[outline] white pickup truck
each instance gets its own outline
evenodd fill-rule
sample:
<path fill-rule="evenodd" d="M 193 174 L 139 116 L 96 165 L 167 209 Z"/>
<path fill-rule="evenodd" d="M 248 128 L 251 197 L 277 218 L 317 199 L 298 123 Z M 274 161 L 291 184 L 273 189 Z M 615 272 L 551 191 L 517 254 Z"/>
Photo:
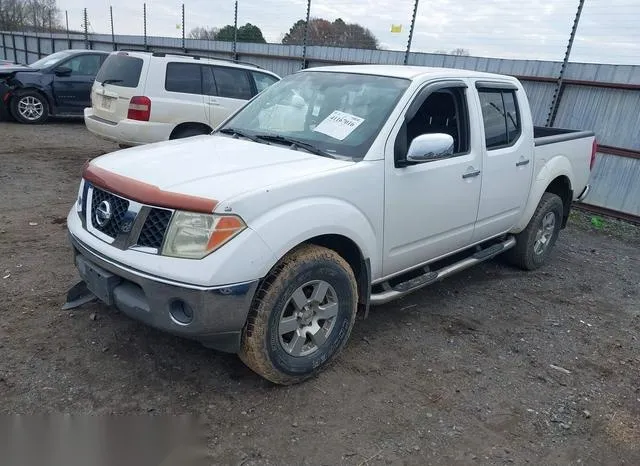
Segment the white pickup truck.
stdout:
<path fill-rule="evenodd" d="M 68 229 L 81 281 L 67 293 L 68 308 L 96 298 L 151 326 L 199 341 L 210 348 L 237 353 L 252 370 L 275 383 L 290 384 L 305 380 L 326 366 L 345 346 L 358 312 L 366 316 L 370 305 L 386 303 L 504 252 L 514 265 L 530 270 L 541 266 L 548 258 L 561 228 L 565 227 L 572 201 L 585 196 L 596 149 L 594 133 L 534 127 L 524 89 L 514 77 L 460 70 L 401 66 L 358 65 L 308 69 L 290 76 L 261 93 L 220 125 L 212 134 L 127 149 L 99 157 L 86 164 L 76 202 L 68 216 Z"/>

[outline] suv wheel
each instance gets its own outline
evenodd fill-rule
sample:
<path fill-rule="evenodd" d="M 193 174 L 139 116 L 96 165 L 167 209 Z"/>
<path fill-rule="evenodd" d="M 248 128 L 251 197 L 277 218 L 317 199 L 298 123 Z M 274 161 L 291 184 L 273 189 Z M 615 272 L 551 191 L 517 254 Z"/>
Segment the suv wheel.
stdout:
<path fill-rule="evenodd" d="M 29 124 L 38 124 L 43 123 L 49 118 L 49 106 L 45 97 L 36 91 L 27 91 L 16 94 L 11 103 L 11 112 L 15 119 L 22 123 Z"/>
<path fill-rule="evenodd" d="M 300 382 L 311 377 L 328 365 L 343 348 L 349 336 L 355 320 L 357 305 L 357 288 L 354 274 L 347 262 L 333 250 L 313 245 L 306 245 L 295 250 L 285 257 L 265 281 L 257 296 L 243 333 L 240 357 L 252 370 L 272 382 L 286 385 Z"/>

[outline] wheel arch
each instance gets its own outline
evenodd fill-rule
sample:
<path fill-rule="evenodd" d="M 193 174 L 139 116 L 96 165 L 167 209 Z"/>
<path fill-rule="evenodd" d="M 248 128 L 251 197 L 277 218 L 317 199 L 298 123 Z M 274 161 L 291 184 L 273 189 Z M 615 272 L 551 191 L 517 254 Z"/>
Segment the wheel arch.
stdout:
<path fill-rule="evenodd" d="M 174 127 L 169 137 L 170 140 L 175 138 L 178 133 L 184 130 L 192 128 L 201 129 L 205 131 L 212 132 L 213 130 L 209 125 L 199 122 L 183 122 Z"/>
<path fill-rule="evenodd" d="M 553 179 L 544 192 L 555 194 L 559 196 L 563 203 L 563 211 L 562 228 L 566 227 L 572 200 L 573 197 L 573 193 L 570 179 L 565 175 L 560 175 Z"/>
<path fill-rule="evenodd" d="M 541 169 L 531 187 L 531 191 L 526 205 L 524 209 L 520 220 L 516 226 L 509 232 L 514 233 L 518 233 L 524 230 L 533 216 L 537 207 L 541 200 L 544 193 L 548 192 L 559 195 L 563 203 L 563 220 L 562 227 L 566 226 L 568 215 L 573 197 L 572 185 L 573 171 L 571 163 L 567 157 L 563 155 L 557 155 L 548 161 Z"/>

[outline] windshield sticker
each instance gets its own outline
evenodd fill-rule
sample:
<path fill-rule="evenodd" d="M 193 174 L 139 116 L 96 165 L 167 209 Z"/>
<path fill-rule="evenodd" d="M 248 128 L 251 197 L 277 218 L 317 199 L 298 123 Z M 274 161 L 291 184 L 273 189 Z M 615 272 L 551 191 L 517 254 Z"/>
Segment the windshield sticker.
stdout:
<path fill-rule="evenodd" d="M 365 121 L 364 119 L 350 114 L 336 110 L 316 126 L 313 131 L 322 133 L 340 141 L 344 140 L 347 137 L 358 127 Z"/>

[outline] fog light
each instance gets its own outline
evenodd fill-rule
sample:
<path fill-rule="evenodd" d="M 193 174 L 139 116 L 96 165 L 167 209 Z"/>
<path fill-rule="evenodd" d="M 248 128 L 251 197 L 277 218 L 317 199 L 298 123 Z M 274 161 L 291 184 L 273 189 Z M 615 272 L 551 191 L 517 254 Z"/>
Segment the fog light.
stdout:
<path fill-rule="evenodd" d="M 187 325 L 191 323 L 194 315 L 193 310 L 187 303 L 179 299 L 175 299 L 177 300 L 172 301 L 170 305 L 169 312 L 170 316 L 174 322 L 180 325 Z"/>

